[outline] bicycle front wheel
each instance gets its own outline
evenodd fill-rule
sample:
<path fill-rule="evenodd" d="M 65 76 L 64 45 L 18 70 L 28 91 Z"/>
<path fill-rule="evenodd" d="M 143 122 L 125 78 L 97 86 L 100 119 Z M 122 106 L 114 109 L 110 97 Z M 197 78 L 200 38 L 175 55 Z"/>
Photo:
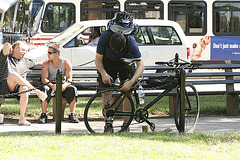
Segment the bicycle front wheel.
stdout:
<path fill-rule="evenodd" d="M 195 87 L 191 84 L 186 84 L 185 87 L 185 121 L 184 130 L 186 133 L 190 133 L 193 132 L 196 126 L 199 116 L 200 109 L 199 96 L 197 91 Z M 174 117 L 176 126 L 179 132 L 180 130 L 180 90 L 178 86 L 177 91 L 177 93 L 176 100 L 174 108 Z"/>
<path fill-rule="evenodd" d="M 134 107 L 134 103 L 132 97 L 129 93 L 126 93 L 126 92 L 116 88 L 108 88 L 110 89 L 102 90 L 98 91 L 95 95 L 91 97 L 86 106 L 84 113 L 84 121 L 85 125 L 90 133 L 102 133 L 107 132 L 106 127 L 106 123 L 111 124 L 112 124 L 112 128 L 111 132 L 122 132 L 128 129 L 129 126 L 133 118 L 135 109 Z"/>

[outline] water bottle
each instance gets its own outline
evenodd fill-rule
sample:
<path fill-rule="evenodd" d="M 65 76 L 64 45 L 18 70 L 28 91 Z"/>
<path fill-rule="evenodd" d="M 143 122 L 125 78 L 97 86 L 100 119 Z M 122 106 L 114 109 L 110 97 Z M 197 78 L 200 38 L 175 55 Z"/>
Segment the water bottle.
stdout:
<path fill-rule="evenodd" d="M 139 103 L 142 104 L 146 103 L 145 102 L 145 95 L 142 85 L 139 85 L 138 95 L 139 99 Z"/>

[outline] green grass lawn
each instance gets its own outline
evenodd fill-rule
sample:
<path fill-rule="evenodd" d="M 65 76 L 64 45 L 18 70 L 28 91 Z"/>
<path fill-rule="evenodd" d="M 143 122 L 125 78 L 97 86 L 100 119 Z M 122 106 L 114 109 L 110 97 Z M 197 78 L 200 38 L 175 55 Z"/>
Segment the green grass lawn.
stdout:
<path fill-rule="evenodd" d="M 27 133 L 4 134 L 0 134 L 0 160 L 10 159 L 11 160 L 22 159 L 26 160 L 31 159 L 55 159 L 59 160 L 72 159 L 138 159 L 200 159 L 198 160 L 207 159 L 239 159 L 240 147 L 240 132 L 214 133 L 197 133 L 185 134 L 161 132 L 137 133 L 128 133 L 106 134 L 101 135 L 95 134 L 71 133 L 65 134 Z M 201 114 L 208 115 L 222 115 L 226 114 L 226 100 L 225 96 L 200 96 L 201 110 Z M 19 115 L 19 105 L 17 100 L 13 99 L 7 99 L 5 103 L 0 108 L 0 113 L 13 115 L 14 114 Z M 39 99 L 31 98 L 26 113 L 29 116 L 39 116 L 41 112 L 41 107 Z M 163 113 L 168 115 L 168 97 L 165 98 L 152 107 L 150 111 L 153 114 Z M 76 113 L 83 114 L 87 102 L 90 98 L 83 98 L 79 97 L 77 104 Z M 50 102 L 48 111 L 51 116 L 52 113 L 52 102 Z M 146 97 L 146 102 L 148 102 L 154 97 Z M 69 114 L 69 107 L 66 108 L 65 114 Z"/>
<path fill-rule="evenodd" d="M 0 134 L 0 159 L 7 159 L 11 160 L 20 159 L 56 159 L 60 160 L 71 159 L 121 159 L 119 160 L 128 159 L 186 159 L 200 159 L 198 160 L 207 159 L 239 159 L 240 147 L 240 132 L 222 133 L 198 133 L 186 134 L 158 132 L 154 132 L 152 133 L 121 133 L 110 135 L 112 134 L 99 135 L 95 134 L 45 134 L 41 133 L 37 134 L 30 133 L 12 134 L 8 135 L 4 134 Z"/>
<path fill-rule="evenodd" d="M 200 96 L 200 114 L 205 115 L 225 115 L 226 113 L 226 96 L 224 95 L 220 95 L 212 96 L 214 95 L 208 96 Z M 6 101 L 0 108 L 0 113 L 6 114 L 4 115 L 11 114 L 18 115 L 20 111 L 19 104 L 19 102 L 15 99 L 6 99 Z M 26 111 L 26 115 L 29 116 L 40 115 L 41 113 L 41 107 L 40 100 L 37 98 L 30 98 L 29 101 L 28 106 Z M 168 97 L 164 97 L 164 98 L 154 105 L 149 111 L 152 114 L 157 114 L 161 113 L 165 114 L 165 115 L 169 113 L 168 101 Z M 79 97 L 77 103 L 76 109 L 76 113 L 79 115 L 83 115 L 84 109 L 87 103 L 90 98 L 88 97 Z M 48 114 L 51 115 L 53 114 L 52 107 L 52 101 L 51 101 L 48 108 Z M 154 97 L 146 97 L 146 103 L 150 102 Z M 64 114 L 69 114 L 69 109 L 68 104 Z"/>

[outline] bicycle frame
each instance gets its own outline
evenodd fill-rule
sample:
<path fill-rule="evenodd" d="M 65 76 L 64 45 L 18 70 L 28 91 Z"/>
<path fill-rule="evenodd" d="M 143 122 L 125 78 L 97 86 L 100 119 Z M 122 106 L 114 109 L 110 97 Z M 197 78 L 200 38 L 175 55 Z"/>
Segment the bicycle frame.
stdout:
<path fill-rule="evenodd" d="M 177 68 L 175 69 L 176 75 L 174 76 L 176 76 L 178 80 L 171 85 L 170 88 L 166 89 L 161 93 L 155 97 L 152 101 L 145 105 L 142 109 L 146 111 L 150 108 L 162 98 L 165 96 L 175 88 L 178 86 L 180 86 L 180 91 L 181 95 L 180 100 L 181 104 L 180 113 L 181 113 L 180 120 L 180 132 L 184 132 L 185 116 L 185 96 L 184 98 L 185 92 L 185 79 L 186 73 L 184 69 L 185 68 Z M 121 99 L 118 103 L 117 107 L 115 108 L 116 110 L 115 115 L 118 116 L 136 116 L 136 110 L 134 114 L 135 115 L 133 115 L 126 111 L 118 111 L 118 109 L 123 102 L 126 96 L 126 94 L 132 94 L 132 92 L 134 92 L 133 94 L 135 98 L 136 102 L 136 109 L 140 109 L 139 98 L 137 93 L 137 89 L 138 83 L 136 83 L 132 88 L 131 90 L 125 92 L 124 97 L 121 98 L 122 95 L 119 95 L 116 99 L 112 105 L 113 107 L 119 99 L 120 97 Z M 145 121 L 150 125 L 152 124 L 147 120 L 147 117 L 145 117 L 144 120 Z M 130 74 L 129 74 L 131 77 L 132 73 L 131 69 L 129 66 Z"/>

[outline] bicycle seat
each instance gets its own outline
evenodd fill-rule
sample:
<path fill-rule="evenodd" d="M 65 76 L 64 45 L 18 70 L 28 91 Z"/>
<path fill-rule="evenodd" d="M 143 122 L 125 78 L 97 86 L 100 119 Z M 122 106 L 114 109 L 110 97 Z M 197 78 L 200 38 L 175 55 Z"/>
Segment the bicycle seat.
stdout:
<path fill-rule="evenodd" d="M 141 61 L 141 58 L 121 58 L 122 61 L 127 64 L 130 64 L 136 61 Z"/>

